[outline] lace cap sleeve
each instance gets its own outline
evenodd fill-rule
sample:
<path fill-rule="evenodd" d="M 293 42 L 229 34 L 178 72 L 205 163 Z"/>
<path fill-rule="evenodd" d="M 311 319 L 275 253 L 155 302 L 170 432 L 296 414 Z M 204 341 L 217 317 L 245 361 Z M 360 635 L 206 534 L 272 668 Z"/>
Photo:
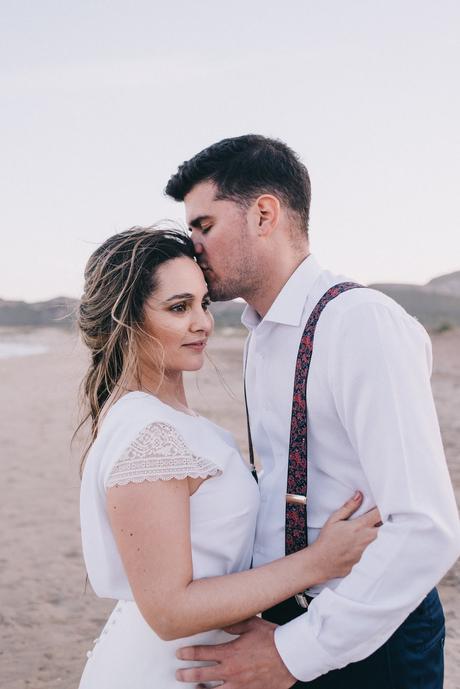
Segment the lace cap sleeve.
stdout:
<path fill-rule="evenodd" d="M 154 422 L 143 429 L 123 453 L 114 465 L 106 483 L 106 488 L 131 483 L 138 483 L 147 481 L 193 478 L 204 478 L 217 475 L 222 473 L 221 469 L 210 460 L 195 455 L 187 446 L 183 438 L 172 425 L 162 422 Z"/>

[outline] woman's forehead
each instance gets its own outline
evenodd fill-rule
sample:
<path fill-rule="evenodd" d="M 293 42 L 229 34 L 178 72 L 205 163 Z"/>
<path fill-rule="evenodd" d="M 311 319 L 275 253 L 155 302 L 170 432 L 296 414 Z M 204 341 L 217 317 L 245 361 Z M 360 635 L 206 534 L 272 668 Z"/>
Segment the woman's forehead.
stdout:
<path fill-rule="evenodd" d="M 158 269 L 158 285 L 157 292 L 163 292 L 168 291 L 181 292 L 202 290 L 207 291 L 207 287 L 203 273 L 194 259 L 187 257 L 180 257 L 166 262 Z"/>

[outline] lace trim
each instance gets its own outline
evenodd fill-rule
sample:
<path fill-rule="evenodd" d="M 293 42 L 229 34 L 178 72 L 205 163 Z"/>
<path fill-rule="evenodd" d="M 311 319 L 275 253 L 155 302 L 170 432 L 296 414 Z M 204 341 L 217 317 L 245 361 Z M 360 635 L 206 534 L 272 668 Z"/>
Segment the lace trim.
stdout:
<path fill-rule="evenodd" d="M 182 437 L 172 425 L 161 422 L 154 422 L 143 429 L 136 438 L 123 453 L 112 469 L 106 484 L 107 489 L 116 485 L 125 485 L 129 483 L 139 483 L 145 481 L 165 480 L 190 478 L 204 478 L 221 474 L 221 470 L 211 461 L 193 454 Z"/>

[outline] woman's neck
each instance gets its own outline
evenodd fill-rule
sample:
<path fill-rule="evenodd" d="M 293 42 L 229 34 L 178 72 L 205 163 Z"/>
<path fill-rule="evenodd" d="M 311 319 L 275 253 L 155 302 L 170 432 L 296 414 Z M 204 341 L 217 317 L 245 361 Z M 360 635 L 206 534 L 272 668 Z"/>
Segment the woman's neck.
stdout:
<path fill-rule="evenodd" d="M 128 386 L 132 389 L 138 389 L 153 394 L 166 404 L 179 409 L 188 409 L 187 401 L 185 391 L 182 371 L 176 372 L 165 372 L 161 379 L 148 371 L 141 372 L 139 384 L 132 386 Z"/>

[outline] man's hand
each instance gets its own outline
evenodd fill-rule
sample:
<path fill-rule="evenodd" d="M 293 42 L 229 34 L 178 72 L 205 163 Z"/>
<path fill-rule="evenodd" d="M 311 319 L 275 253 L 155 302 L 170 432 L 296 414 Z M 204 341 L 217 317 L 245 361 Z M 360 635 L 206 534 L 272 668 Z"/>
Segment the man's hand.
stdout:
<path fill-rule="evenodd" d="M 276 625 L 255 617 L 245 622 L 228 627 L 224 630 L 231 634 L 240 635 L 237 639 L 224 644 L 195 646 L 179 649 L 176 654 L 179 659 L 194 661 L 213 661 L 218 664 L 210 666 L 181 669 L 176 672 L 176 679 L 183 682 L 199 682 L 198 687 L 204 687 L 206 682 L 221 681 L 226 689 L 288 689 L 297 681 L 287 669 L 278 653 L 274 641 L 274 632 Z"/>

